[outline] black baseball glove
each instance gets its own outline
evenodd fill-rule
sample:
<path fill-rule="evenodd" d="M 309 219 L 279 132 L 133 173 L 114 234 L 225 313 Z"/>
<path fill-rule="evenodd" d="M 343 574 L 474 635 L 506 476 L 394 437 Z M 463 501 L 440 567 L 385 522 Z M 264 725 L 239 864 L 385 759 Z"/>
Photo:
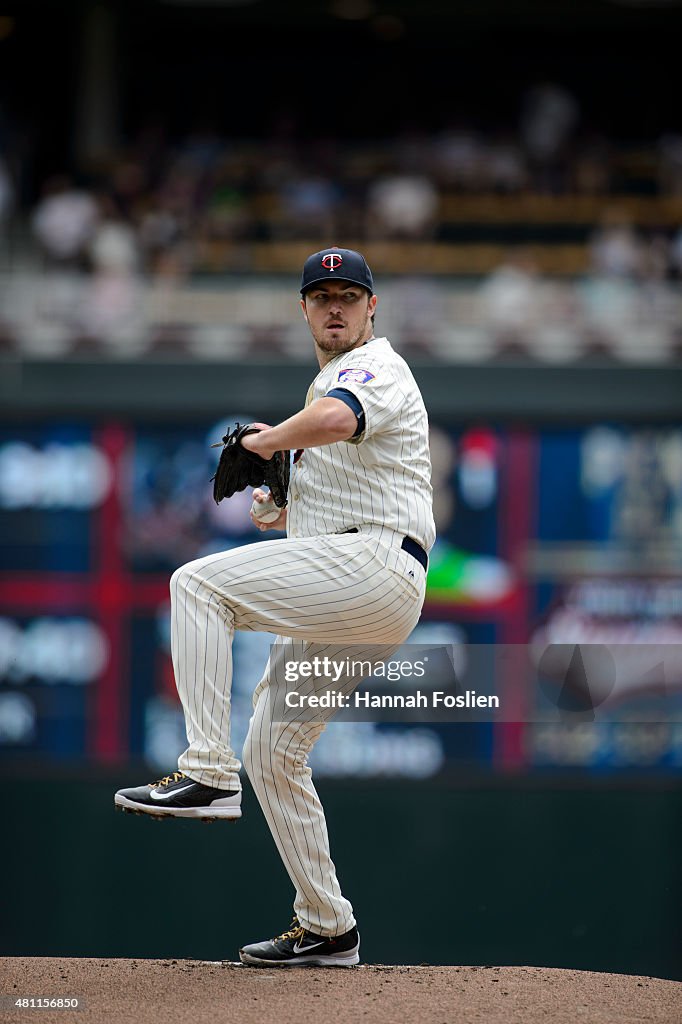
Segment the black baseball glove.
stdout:
<path fill-rule="evenodd" d="M 277 507 L 282 508 L 286 507 L 290 473 L 290 451 L 277 451 L 271 458 L 266 459 L 244 448 L 241 443 L 242 438 L 248 434 L 260 432 L 260 428 L 249 424 L 243 425 L 237 423 L 235 429 L 223 437 L 222 441 L 211 447 L 223 446 L 215 476 L 210 479 L 214 482 L 213 495 L 217 504 L 224 498 L 251 487 L 267 486 Z"/>

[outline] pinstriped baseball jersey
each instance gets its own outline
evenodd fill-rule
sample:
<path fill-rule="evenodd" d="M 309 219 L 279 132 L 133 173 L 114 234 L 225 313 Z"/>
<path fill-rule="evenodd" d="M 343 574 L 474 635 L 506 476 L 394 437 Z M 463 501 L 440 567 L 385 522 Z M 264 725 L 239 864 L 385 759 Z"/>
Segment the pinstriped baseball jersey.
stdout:
<path fill-rule="evenodd" d="M 337 356 L 324 366 L 309 388 L 306 405 L 338 387 L 352 393 L 361 403 L 365 419 L 364 430 L 359 436 L 348 441 L 306 449 L 294 464 L 289 495 L 287 530 L 289 537 L 307 537 L 341 532 L 353 526 L 370 525 L 387 528 L 395 533 L 412 537 L 428 551 L 435 541 L 435 527 L 432 512 L 431 469 L 428 442 L 428 418 L 421 394 L 408 365 L 385 338 L 374 338 L 362 346 Z"/>

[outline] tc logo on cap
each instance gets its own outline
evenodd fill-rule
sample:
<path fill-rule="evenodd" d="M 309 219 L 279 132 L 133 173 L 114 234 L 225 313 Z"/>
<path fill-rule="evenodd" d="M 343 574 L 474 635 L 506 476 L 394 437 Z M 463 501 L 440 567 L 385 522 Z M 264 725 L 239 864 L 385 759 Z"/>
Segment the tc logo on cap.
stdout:
<path fill-rule="evenodd" d="M 322 261 L 321 260 L 323 267 L 331 272 L 338 268 L 343 262 L 343 257 L 337 253 L 330 253 L 323 256 Z"/>

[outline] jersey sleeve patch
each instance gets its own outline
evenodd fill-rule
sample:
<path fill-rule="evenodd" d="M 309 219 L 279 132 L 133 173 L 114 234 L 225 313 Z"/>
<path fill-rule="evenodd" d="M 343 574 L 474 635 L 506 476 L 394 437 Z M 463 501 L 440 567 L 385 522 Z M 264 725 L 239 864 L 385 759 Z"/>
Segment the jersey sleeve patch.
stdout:
<path fill-rule="evenodd" d="M 375 379 L 375 375 L 365 369 L 355 368 L 346 368 L 339 372 L 337 379 L 338 383 L 355 383 L 362 384 L 367 383 L 371 380 Z"/>

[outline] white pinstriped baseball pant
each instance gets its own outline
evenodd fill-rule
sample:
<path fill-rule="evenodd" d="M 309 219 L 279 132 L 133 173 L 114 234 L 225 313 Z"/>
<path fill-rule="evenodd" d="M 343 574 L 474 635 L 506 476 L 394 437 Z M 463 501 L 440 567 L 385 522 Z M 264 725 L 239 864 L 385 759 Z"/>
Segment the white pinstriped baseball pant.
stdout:
<path fill-rule="evenodd" d="M 383 645 L 386 657 L 409 636 L 419 619 L 425 591 L 425 571 L 411 555 L 400 549 L 401 536 L 373 528 L 366 532 L 255 543 L 190 562 L 176 571 L 171 578 L 172 654 L 176 683 L 183 707 L 189 747 L 179 758 L 179 769 L 197 782 L 227 790 L 238 791 L 240 763 L 230 746 L 231 647 L 234 629 L 278 633 L 277 650 L 286 652 L 286 661 L 328 656 L 338 660 L 363 657 L 363 645 Z M 296 892 L 294 908 L 302 926 L 325 937 L 343 934 L 355 925 L 351 903 L 342 896 L 331 854 L 324 814 L 306 758 L 334 711 L 321 711 L 317 722 L 286 722 L 273 720 L 272 709 L 276 697 L 297 686 L 284 680 L 283 658 L 271 656 L 254 694 L 254 708 L 244 749 L 244 764 Z M 360 680 L 342 677 L 333 685 L 349 693 Z M 330 680 L 321 676 L 318 689 L 328 689 Z"/>

